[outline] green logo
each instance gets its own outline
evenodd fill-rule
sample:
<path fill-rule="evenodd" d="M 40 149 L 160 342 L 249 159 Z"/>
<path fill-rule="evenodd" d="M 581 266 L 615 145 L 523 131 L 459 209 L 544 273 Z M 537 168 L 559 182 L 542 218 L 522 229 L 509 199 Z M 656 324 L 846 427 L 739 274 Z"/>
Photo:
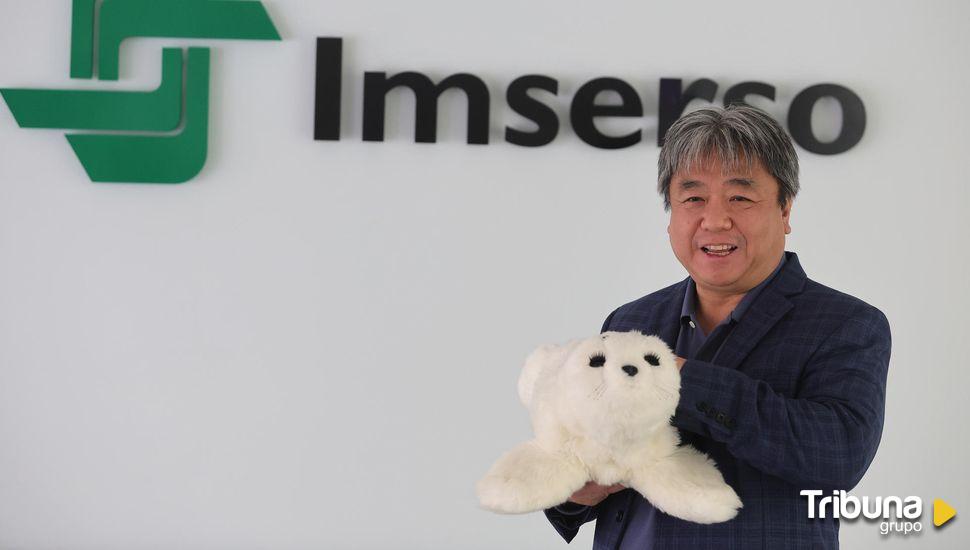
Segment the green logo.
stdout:
<path fill-rule="evenodd" d="M 209 48 L 163 48 L 161 84 L 153 91 L 119 91 L 20 89 L 0 89 L 2 95 L 21 128 L 54 128 L 105 131 L 112 133 L 68 133 L 67 139 L 91 180 L 96 182 L 183 183 L 198 174 L 206 162 L 207 149 L 209 85 Z M 156 37 L 279 40 L 279 35 L 261 2 L 245 0 L 103 0 L 97 8 L 94 0 L 73 0 L 70 77 L 87 79 L 96 78 L 111 81 L 119 77 L 119 50 L 123 40 L 132 37 Z M 97 63 L 95 68 L 95 36 L 97 40 Z"/>

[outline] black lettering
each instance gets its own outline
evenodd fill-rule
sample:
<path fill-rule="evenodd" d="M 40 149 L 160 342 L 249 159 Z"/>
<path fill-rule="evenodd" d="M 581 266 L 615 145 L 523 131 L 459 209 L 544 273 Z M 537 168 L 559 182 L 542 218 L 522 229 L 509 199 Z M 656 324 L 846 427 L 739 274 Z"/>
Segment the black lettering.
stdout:
<path fill-rule="evenodd" d="M 753 81 L 748 81 L 737 84 L 729 88 L 725 93 L 723 104 L 726 107 L 732 104 L 740 104 L 747 105 L 746 98 L 749 95 L 759 95 L 767 98 L 774 102 L 775 98 L 775 87 L 766 83 Z"/>
<path fill-rule="evenodd" d="M 587 144 L 604 149 L 616 149 L 632 146 L 641 140 L 641 130 L 619 137 L 607 136 L 598 131 L 594 123 L 595 117 L 604 116 L 640 117 L 644 114 L 641 102 L 635 90 L 628 83 L 616 78 L 603 77 L 589 81 L 578 90 L 571 103 L 570 118 L 575 133 Z M 597 95 L 604 91 L 616 91 L 620 96 L 622 102 L 618 105 L 600 105 L 595 103 Z"/>
<path fill-rule="evenodd" d="M 532 132 L 521 131 L 507 126 L 504 133 L 506 141 L 516 145 L 533 147 L 546 145 L 554 140 L 558 133 L 559 127 L 559 120 L 554 110 L 538 100 L 528 95 L 528 89 L 537 88 L 550 92 L 554 95 L 558 93 L 558 83 L 555 79 L 541 75 L 527 75 L 515 79 L 508 87 L 506 97 L 508 105 L 517 113 L 537 124 L 537 129 Z"/>
<path fill-rule="evenodd" d="M 438 99 L 442 92 L 450 88 L 459 88 L 465 92 L 468 104 L 467 142 L 471 144 L 488 144 L 489 102 L 489 90 L 481 79 L 471 74 L 463 73 L 451 75 L 436 85 L 426 75 L 415 72 L 403 72 L 388 78 L 384 72 L 366 72 L 364 82 L 363 141 L 384 141 L 385 103 L 387 92 L 399 86 L 409 87 L 413 92 L 416 100 L 415 129 L 415 141 L 419 143 L 436 143 Z"/>
<path fill-rule="evenodd" d="M 314 118 L 314 140 L 340 140 L 342 63 L 342 38 L 318 37 L 316 47 L 316 68 Z"/>
<path fill-rule="evenodd" d="M 836 84 L 819 84 L 807 88 L 794 97 L 788 115 L 788 127 L 794 141 L 807 150 L 821 155 L 831 155 L 845 152 L 857 144 L 863 136 L 866 124 L 866 113 L 861 98 L 849 89 Z M 839 135 L 834 141 L 827 143 L 820 142 L 815 136 L 811 124 L 811 118 L 816 102 L 823 97 L 832 97 L 840 103 L 842 114 L 842 125 Z"/>

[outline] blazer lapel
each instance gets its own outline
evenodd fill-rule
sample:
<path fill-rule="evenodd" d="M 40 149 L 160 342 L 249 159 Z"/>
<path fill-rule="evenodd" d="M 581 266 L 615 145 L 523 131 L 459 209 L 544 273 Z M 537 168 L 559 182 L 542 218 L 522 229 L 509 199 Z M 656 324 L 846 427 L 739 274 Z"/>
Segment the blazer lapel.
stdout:
<path fill-rule="evenodd" d="M 796 253 L 786 252 L 787 256 L 785 264 L 774 280 L 769 283 L 755 300 L 728 336 L 717 355 L 717 364 L 727 368 L 736 369 L 744 359 L 765 335 L 794 305 L 787 297 L 801 292 L 805 284 L 806 276 L 798 261 Z"/>
<path fill-rule="evenodd" d="M 650 335 L 656 335 L 666 342 L 671 349 L 675 347 L 679 329 L 680 316 L 688 279 L 684 280 L 664 290 L 663 295 L 646 303 L 640 302 L 628 311 L 623 308 L 617 311 L 622 313 L 613 322 L 610 329 L 617 331 L 628 331 L 633 330 Z"/>
<path fill-rule="evenodd" d="M 660 337 L 671 349 L 675 349 L 680 328 L 681 310 L 682 310 L 688 279 L 684 279 L 681 284 L 678 284 L 675 288 L 674 293 L 661 310 L 658 315 L 653 318 L 651 325 L 645 334 L 654 334 Z"/>

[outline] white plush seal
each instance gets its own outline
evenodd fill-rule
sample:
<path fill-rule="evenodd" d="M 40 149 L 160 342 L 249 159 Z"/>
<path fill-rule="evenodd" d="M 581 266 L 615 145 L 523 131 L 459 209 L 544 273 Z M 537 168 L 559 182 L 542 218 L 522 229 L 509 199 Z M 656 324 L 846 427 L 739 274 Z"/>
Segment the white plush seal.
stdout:
<path fill-rule="evenodd" d="M 659 510 L 685 520 L 707 524 L 731 520 L 743 504 L 710 459 L 692 447 L 679 445 L 678 431 L 669 423 L 679 401 L 680 376 L 673 353 L 661 339 L 636 332 L 607 332 L 587 339 L 540 347 L 527 358 L 518 383 L 519 397 L 530 411 L 536 439 L 520 445 L 500 458 L 476 487 L 481 506 L 499 513 L 524 513 L 548 508 L 563 503 L 589 480 L 605 485 L 620 483 L 639 492 Z"/>

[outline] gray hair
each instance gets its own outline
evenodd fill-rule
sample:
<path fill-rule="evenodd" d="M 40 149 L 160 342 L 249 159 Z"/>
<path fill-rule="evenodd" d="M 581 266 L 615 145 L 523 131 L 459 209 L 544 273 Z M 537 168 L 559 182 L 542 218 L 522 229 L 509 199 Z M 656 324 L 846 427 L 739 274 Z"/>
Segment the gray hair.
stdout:
<path fill-rule="evenodd" d="M 799 171 L 798 158 L 788 134 L 770 115 L 757 108 L 741 104 L 732 104 L 725 108 L 707 108 L 691 112 L 678 119 L 668 130 L 658 159 L 658 191 L 663 196 L 665 211 L 670 209 L 670 185 L 672 177 L 679 171 L 689 169 L 703 162 L 712 162 L 718 157 L 725 171 L 743 167 L 750 170 L 756 160 L 778 181 L 778 202 L 783 207 L 797 194 L 799 187 L 798 175 Z"/>

